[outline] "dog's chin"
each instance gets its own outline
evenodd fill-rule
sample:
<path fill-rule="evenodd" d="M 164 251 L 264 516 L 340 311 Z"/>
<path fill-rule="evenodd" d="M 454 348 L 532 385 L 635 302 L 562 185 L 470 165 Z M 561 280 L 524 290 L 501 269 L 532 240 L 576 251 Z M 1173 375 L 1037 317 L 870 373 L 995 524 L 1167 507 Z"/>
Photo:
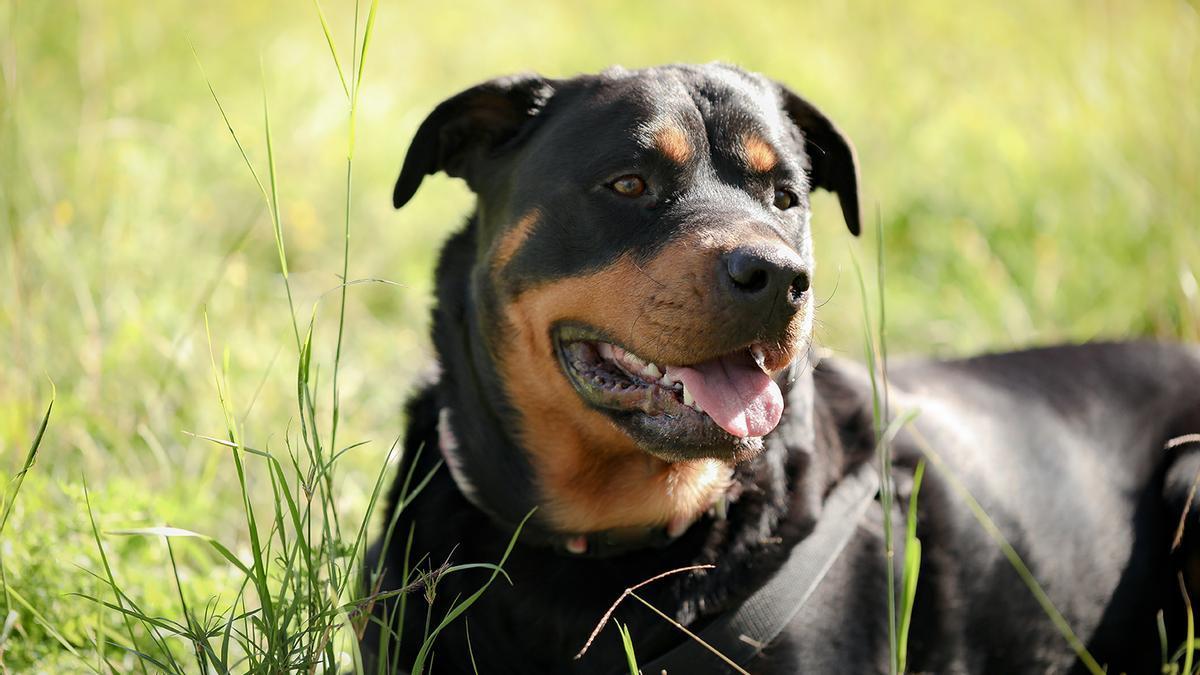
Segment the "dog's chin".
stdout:
<path fill-rule="evenodd" d="M 646 453 L 670 462 L 704 459 L 713 459 L 734 463 L 752 458 L 761 452 L 764 446 L 763 436 L 736 436 L 723 428 L 693 400 L 683 383 L 673 377 L 674 367 L 658 365 L 643 359 L 606 339 L 598 330 L 575 325 L 561 326 L 554 331 L 554 342 L 561 369 L 585 404 L 607 416 Z M 740 348 L 750 357 L 763 362 L 765 352 L 754 343 Z M 775 363 L 789 364 L 791 358 L 777 350 L 768 357 Z"/>
<path fill-rule="evenodd" d="M 640 412 L 623 412 L 605 408 L 604 411 L 634 440 L 643 451 L 660 459 L 673 462 L 701 459 L 715 459 L 732 463 L 748 460 L 760 453 L 764 446 L 763 437 L 738 438 L 718 426 L 706 415 L 694 411 L 676 416 L 666 414 L 652 415 Z"/>

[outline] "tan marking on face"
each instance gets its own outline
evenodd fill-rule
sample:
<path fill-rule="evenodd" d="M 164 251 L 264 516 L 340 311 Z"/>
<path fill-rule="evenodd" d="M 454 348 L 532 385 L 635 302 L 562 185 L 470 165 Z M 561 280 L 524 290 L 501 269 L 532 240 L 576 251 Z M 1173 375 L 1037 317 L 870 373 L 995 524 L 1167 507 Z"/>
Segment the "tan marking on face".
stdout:
<path fill-rule="evenodd" d="M 673 124 L 668 124 L 657 130 L 654 134 L 654 144 L 667 158 L 676 163 L 685 164 L 692 155 L 692 148 L 684 131 Z"/>
<path fill-rule="evenodd" d="M 558 322 L 575 320 L 605 330 L 626 347 L 658 364 L 694 363 L 715 345 L 699 345 L 713 330 L 714 312 L 706 303 L 711 294 L 715 255 L 745 241 L 744 236 L 708 234 L 676 242 L 642 267 L 627 256 L 593 274 L 565 279 L 525 290 L 505 307 L 505 341 L 500 347 L 500 370 L 510 399 L 519 414 L 519 439 L 531 458 L 550 522 L 562 532 L 579 533 L 619 527 L 664 525 L 673 518 L 694 518 L 707 509 L 728 485 L 732 469 L 728 463 L 710 458 L 670 463 L 647 454 L 607 416 L 585 405 L 560 368 L 550 329 Z M 800 313 L 782 344 L 768 346 L 768 366 L 786 366 L 796 352 L 805 321 Z"/>
<path fill-rule="evenodd" d="M 535 208 L 525 213 L 510 229 L 499 237 L 492 246 L 489 254 L 491 273 L 496 274 L 506 266 L 525 242 L 541 217 L 540 211 Z"/>
<path fill-rule="evenodd" d="M 756 135 L 748 135 L 743 137 L 742 144 L 749 168 L 756 173 L 767 173 L 774 169 L 778 162 L 778 157 L 773 148 L 763 139 Z"/>

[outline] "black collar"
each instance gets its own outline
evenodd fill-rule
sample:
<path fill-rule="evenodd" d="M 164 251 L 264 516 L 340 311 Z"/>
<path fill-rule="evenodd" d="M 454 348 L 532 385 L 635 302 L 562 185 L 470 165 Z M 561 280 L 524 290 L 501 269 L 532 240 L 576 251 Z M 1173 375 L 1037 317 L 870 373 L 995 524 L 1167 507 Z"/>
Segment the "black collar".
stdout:
<path fill-rule="evenodd" d="M 880 481 L 877 466 L 865 461 L 844 477 L 826 499 L 814 530 L 793 548 L 780 569 L 737 608 L 719 616 L 698 633 L 699 640 L 689 638 L 679 646 L 640 668 L 643 673 L 668 673 L 672 675 L 688 673 L 715 672 L 718 658 L 702 645 L 701 641 L 738 664 L 744 665 L 759 654 L 801 613 L 803 607 L 850 542 L 859 522 L 878 492 Z"/>

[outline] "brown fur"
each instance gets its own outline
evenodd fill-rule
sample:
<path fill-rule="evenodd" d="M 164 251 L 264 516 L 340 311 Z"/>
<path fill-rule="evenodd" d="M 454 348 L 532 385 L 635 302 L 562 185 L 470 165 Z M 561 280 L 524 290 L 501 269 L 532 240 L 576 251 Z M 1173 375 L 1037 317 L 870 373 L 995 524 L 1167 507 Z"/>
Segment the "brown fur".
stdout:
<path fill-rule="evenodd" d="M 646 454 L 606 416 L 584 405 L 560 369 L 551 334 L 554 323 L 577 320 L 607 331 L 620 344 L 649 360 L 663 365 L 692 363 L 728 352 L 737 346 L 712 343 L 713 326 L 721 321 L 720 306 L 708 306 L 714 257 L 745 236 L 730 232 L 727 237 L 699 236 L 674 243 L 643 267 L 626 256 L 607 268 L 585 276 L 565 279 L 523 291 L 503 310 L 509 329 L 501 349 L 500 368 L 510 399 L 519 413 L 520 441 L 528 451 L 546 501 L 548 517 L 563 532 L 587 532 L 618 527 L 662 525 L 675 518 L 693 518 L 706 509 L 725 489 L 731 470 L 727 463 L 712 459 L 669 463 Z M 806 311 L 795 318 L 788 342 L 768 349 L 768 367 L 781 368 L 792 360 Z"/>
<path fill-rule="evenodd" d="M 673 124 L 668 124 L 657 130 L 654 135 L 655 146 L 670 160 L 679 164 L 685 164 L 692 155 L 693 150 L 685 132 Z"/>
<path fill-rule="evenodd" d="M 742 143 L 748 167 L 756 173 L 767 173 L 773 170 L 778 162 L 778 156 L 772 147 L 763 139 L 756 135 L 743 136 Z"/>
<path fill-rule="evenodd" d="M 524 243 L 541 217 L 540 211 L 535 208 L 530 210 L 520 218 L 517 222 L 493 243 L 489 254 L 492 273 L 497 274 L 504 268 Z"/>

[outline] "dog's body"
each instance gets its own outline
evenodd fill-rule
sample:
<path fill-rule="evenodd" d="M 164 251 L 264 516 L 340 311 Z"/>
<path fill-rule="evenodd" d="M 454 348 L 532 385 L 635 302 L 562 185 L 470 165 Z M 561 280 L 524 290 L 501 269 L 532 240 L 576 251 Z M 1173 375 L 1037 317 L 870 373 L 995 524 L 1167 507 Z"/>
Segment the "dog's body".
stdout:
<path fill-rule="evenodd" d="M 876 435 L 870 374 L 854 364 L 811 359 L 812 263 L 807 198 L 810 188 L 835 191 L 852 231 L 858 228 L 855 163 L 847 141 L 818 111 L 783 87 L 730 67 L 671 67 L 554 81 L 531 77 L 492 81 L 445 101 L 421 126 L 396 186 L 397 207 L 411 198 L 424 175 L 440 170 L 465 178 L 480 198 L 478 212 L 442 252 L 433 333 L 443 372 L 411 401 L 403 459 L 388 504 L 388 531 L 367 558 L 371 589 L 386 592 L 410 584 L 409 567 L 499 561 L 522 517 L 538 507 L 503 566 L 513 585 L 501 577 L 435 641 L 438 672 L 491 672 L 621 672 L 625 661 L 611 624 L 582 659 L 572 658 L 623 590 L 667 570 L 705 563 L 713 569 L 671 576 L 640 589 L 638 595 L 679 622 L 697 629 L 732 611 L 776 574 L 825 513 L 823 502 L 849 472 L 875 457 Z M 1072 648 L 968 506 L 957 481 L 974 495 L 1090 652 L 1113 673 L 1158 670 L 1160 609 L 1172 646 L 1183 639 L 1181 577 L 1198 557 L 1188 530 L 1173 552 L 1172 540 L 1200 462 L 1200 447 L 1185 437 L 1200 431 L 1200 351 L 1185 347 L 1133 344 L 1054 348 L 950 362 L 905 363 L 889 370 L 888 410 L 920 415 L 894 442 L 897 532 L 917 461 L 927 453 L 943 462 L 924 476 L 917 517 L 923 554 L 909 639 L 908 668 L 915 672 L 1067 672 L 1084 668 Z M 799 613 L 744 667 L 754 673 L 885 672 L 889 662 L 882 507 L 875 501 Z M 478 569 L 441 577 L 431 613 L 419 594 L 380 601 L 363 646 L 373 661 L 397 670 L 412 667 L 427 623 L 478 589 L 492 572 Z M 689 638 L 641 604 L 627 599 L 615 616 L 630 629 L 638 656 L 646 664 Z"/>

